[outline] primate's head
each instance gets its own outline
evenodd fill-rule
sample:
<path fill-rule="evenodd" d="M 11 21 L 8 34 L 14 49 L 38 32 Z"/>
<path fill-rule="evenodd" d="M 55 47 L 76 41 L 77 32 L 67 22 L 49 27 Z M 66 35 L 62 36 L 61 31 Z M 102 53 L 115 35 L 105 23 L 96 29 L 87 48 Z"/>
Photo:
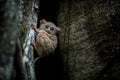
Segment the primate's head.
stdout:
<path fill-rule="evenodd" d="M 60 28 L 55 25 L 55 24 L 51 22 L 47 22 L 45 19 L 41 19 L 43 20 L 40 20 L 40 30 L 44 30 L 49 34 L 54 35 L 60 32 Z"/>

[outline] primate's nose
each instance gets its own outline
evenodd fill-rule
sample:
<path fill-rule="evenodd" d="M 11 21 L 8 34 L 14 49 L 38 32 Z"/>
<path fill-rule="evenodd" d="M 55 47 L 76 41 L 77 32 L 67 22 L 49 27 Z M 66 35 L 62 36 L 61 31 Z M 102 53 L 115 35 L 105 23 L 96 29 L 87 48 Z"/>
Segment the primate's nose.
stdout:
<path fill-rule="evenodd" d="M 50 33 L 50 30 L 49 29 L 45 29 L 46 32 L 49 33 Z"/>

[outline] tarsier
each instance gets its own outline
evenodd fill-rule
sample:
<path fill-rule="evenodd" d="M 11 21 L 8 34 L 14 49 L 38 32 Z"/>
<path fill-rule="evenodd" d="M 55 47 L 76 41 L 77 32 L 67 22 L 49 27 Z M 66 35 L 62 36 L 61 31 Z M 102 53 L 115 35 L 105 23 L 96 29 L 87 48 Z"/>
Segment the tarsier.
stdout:
<path fill-rule="evenodd" d="M 47 21 L 43 19 L 41 20 L 40 21 L 40 27 L 38 30 L 37 27 L 34 25 L 32 25 L 32 27 L 36 33 L 36 41 L 32 40 L 34 41 L 31 41 L 31 45 L 34 47 L 38 54 L 40 58 L 43 57 L 44 57 L 50 54 L 54 53 L 55 50 L 57 46 L 57 41 L 58 43 L 56 34 L 60 32 L 60 28 L 56 27 L 56 25 L 55 24 L 51 22 L 47 22 Z"/>

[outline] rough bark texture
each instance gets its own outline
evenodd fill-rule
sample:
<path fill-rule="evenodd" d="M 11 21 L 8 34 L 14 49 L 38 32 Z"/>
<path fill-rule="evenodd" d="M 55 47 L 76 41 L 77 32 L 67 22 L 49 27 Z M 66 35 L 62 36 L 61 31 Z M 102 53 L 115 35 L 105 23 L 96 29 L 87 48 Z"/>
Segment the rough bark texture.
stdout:
<path fill-rule="evenodd" d="M 18 1 L 12 0 L 0 0 L 0 14 L 1 12 L 0 19 L 1 22 L 0 27 L 0 80 L 35 80 L 34 68 L 33 59 L 33 49 L 30 44 L 30 42 L 34 37 L 34 33 L 31 28 L 31 24 L 33 23 L 37 24 L 37 14 L 34 9 L 34 7 L 39 7 L 39 0 L 30 0 L 32 1 L 24 0 L 16 0 Z"/>
<path fill-rule="evenodd" d="M 58 17 L 58 25 L 60 25 L 62 32 L 61 30 L 60 37 L 60 51 L 63 56 L 64 60 L 64 71 L 65 73 L 64 80 L 111 80 L 120 80 L 120 76 L 119 78 L 120 72 L 120 68 L 119 60 L 120 62 L 119 56 L 120 58 L 119 51 L 119 40 L 120 35 L 119 31 L 120 21 L 120 5 L 119 0 L 71 0 L 66 0 L 64 1 L 60 1 L 60 7 Z"/>
<path fill-rule="evenodd" d="M 19 20 L 20 18 L 19 23 L 20 21 L 19 25 L 18 36 L 20 40 L 22 49 L 23 50 L 21 59 L 23 60 L 19 62 L 21 63 L 17 63 L 20 64 L 22 65 L 20 65 L 22 69 L 20 69 L 24 71 L 24 75 L 23 72 L 21 73 L 24 77 L 27 76 L 27 78 L 25 79 L 30 80 L 35 80 L 34 64 L 33 61 L 34 60 L 33 49 L 31 45 L 30 46 L 31 40 L 35 39 L 34 38 L 34 32 L 31 27 L 31 23 L 32 25 L 33 23 L 37 25 L 37 18 L 38 16 L 36 10 L 35 12 L 35 8 L 38 8 L 39 6 L 39 0 L 33 0 L 29 1 L 25 0 L 21 0 L 18 7 L 19 7 Z M 18 80 L 18 79 L 22 80 L 19 78 L 16 79 Z"/>
<path fill-rule="evenodd" d="M 13 66 L 13 59 L 15 51 L 16 40 L 17 26 L 18 19 L 16 15 L 17 13 L 15 7 L 15 1 L 13 0 L 0 0 L 0 14 L 1 12 L 0 19 L 1 23 L 0 24 L 0 80 L 8 80 L 10 79 Z"/>

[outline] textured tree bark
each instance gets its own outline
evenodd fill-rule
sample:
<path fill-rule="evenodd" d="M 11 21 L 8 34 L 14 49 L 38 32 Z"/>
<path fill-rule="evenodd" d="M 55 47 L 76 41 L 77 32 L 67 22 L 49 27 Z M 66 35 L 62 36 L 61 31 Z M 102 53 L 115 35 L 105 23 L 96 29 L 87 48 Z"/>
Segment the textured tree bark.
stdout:
<path fill-rule="evenodd" d="M 11 80 L 15 79 L 14 80 L 28 80 L 28 78 L 27 78 L 27 72 L 25 67 L 25 64 L 23 63 L 23 57 L 22 54 L 23 54 L 23 50 L 22 50 L 22 47 L 20 41 L 19 41 L 19 38 L 17 38 L 17 44 L 16 44 L 16 53 L 14 57 L 14 71 L 16 71 L 15 74 L 13 74 L 13 77 L 11 78 Z M 15 76 L 14 76 L 15 75 Z"/>
<path fill-rule="evenodd" d="M 22 70 L 22 71 L 26 72 L 24 73 L 25 74 L 21 73 L 23 76 L 24 79 L 31 80 L 36 80 L 35 75 L 34 69 L 34 65 L 33 61 L 34 61 L 33 49 L 31 45 L 30 46 L 31 40 L 35 39 L 34 38 L 34 32 L 31 27 L 31 23 L 32 25 L 33 23 L 37 25 L 37 18 L 38 16 L 36 11 L 35 13 L 34 7 L 37 7 L 38 9 L 39 5 L 39 0 L 31 0 L 33 1 L 22 0 L 22 2 L 21 0 L 19 4 L 20 10 L 19 8 L 20 13 L 19 14 L 20 20 L 18 33 L 21 44 L 22 50 L 23 48 L 22 57 L 22 63 L 21 60 L 19 64 L 22 64 L 18 66 L 21 66 Z M 26 77 L 27 75 L 27 79 Z"/>
<path fill-rule="evenodd" d="M 34 33 L 31 29 L 31 25 L 32 23 L 36 23 L 37 25 L 37 17 L 38 17 L 36 12 L 34 11 L 34 7 L 35 7 L 39 5 L 39 0 L 34 0 L 30 1 L 24 0 L 16 0 L 18 1 L 10 0 L 1 0 L 0 3 L 0 14 L 1 12 L 0 21 L 1 21 L 0 28 L 0 64 L 0 80 L 35 80 L 34 67 L 33 60 L 34 56 L 33 55 L 33 49 L 30 45 L 30 41 L 34 38 Z"/>
<path fill-rule="evenodd" d="M 120 18 L 119 13 L 120 15 L 120 7 L 119 9 L 120 3 L 119 4 L 118 0 L 98 0 L 100 1 L 94 0 L 66 0 L 60 2 L 60 7 L 58 17 L 58 25 L 60 25 L 62 30 L 60 34 L 60 51 L 64 58 L 64 70 L 65 74 L 64 79 L 67 80 L 99 80 L 97 79 L 104 80 L 111 80 L 109 79 L 115 80 L 119 80 L 120 78 L 118 75 L 120 74 L 120 73 L 115 71 L 119 70 L 120 64 L 118 64 L 119 60 L 119 57 L 117 57 L 117 62 L 115 58 L 115 56 L 119 56 L 119 39 L 120 35 L 119 30 L 120 23 L 119 25 Z M 116 62 L 118 65 L 113 64 L 113 62 Z M 109 65 L 112 68 L 108 68 Z M 111 73 L 108 72 L 110 71 Z M 114 69 L 113 67 L 114 65 Z"/>
<path fill-rule="evenodd" d="M 18 19 L 16 15 L 17 13 L 15 7 L 15 1 L 13 0 L 0 0 L 0 14 L 1 12 L 0 19 L 1 23 L 0 24 L 0 80 L 10 80 L 11 75 L 13 66 L 13 61 L 15 50 L 16 43 L 16 39 L 17 27 Z"/>

